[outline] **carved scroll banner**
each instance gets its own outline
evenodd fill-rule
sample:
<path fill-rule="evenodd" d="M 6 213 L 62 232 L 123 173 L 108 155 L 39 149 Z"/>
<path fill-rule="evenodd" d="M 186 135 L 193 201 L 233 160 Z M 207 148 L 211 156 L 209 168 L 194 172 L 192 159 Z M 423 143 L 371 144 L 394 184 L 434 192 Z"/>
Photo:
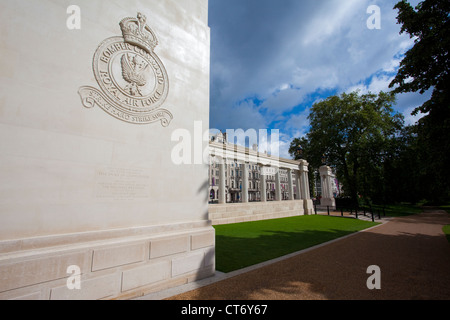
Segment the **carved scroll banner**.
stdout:
<path fill-rule="evenodd" d="M 162 109 L 158 109 L 153 111 L 140 113 L 135 113 L 125 109 L 123 106 L 111 102 L 102 92 L 95 88 L 87 86 L 79 88 L 79 94 L 81 98 L 83 106 L 87 108 L 94 108 L 96 105 L 112 116 L 118 119 L 129 123 L 138 124 L 149 124 L 160 120 L 163 127 L 167 127 L 173 118 L 172 114 L 168 110 Z"/>

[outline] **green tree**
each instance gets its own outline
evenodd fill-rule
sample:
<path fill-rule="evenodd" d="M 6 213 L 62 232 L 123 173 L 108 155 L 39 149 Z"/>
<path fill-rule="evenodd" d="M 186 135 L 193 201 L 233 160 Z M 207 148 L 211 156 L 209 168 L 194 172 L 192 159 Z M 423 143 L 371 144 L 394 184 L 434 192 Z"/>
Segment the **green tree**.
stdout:
<path fill-rule="evenodd" d="M 367 197 L 376 198 L 381 201 L 384 196 L 383 166 L 392 149 L 392 141 L 403 127 L 403 116 L 393 111 L 392 104 L 396 101 L 393 93 L 368 94 L 360 95 L 357 91 L 349 94 L 344 93 L 340 96 L 334 96 L 313 105 L 309 117 L 311 127 L 305 138 L 294 140 L 291 145 L 290 155 L 294 156 L 299 144 L 304 148 L 304 158 L 308 160 L 314 168 L 321 165 L 323 153 L 325 154 L 329 165 L 335 166 L 338 178 L 343 182 L 345 191 L 356 202 L 359 194 Z"/>
<path fill-rule="evenodd" d="M 420 165 L 423 174 L 420 178 L 423 196 L 435 202 L 446 201 L 450 196 L 450 183 L 448 178 L 450 174 L 450 116 L 450 57 L 449 53 L 450 43 L 450 1 L 434 0 L 421 1 L 418 6 L 414 8 L 405 0 L 397 3 L 394 8 L 399 10 L 397 19 L 399 24 L 402 24 L 401 33 L 407 32 L 415 41 L 415 45 L 406 54 L 400 65 L 398 73 L 390 85 L 396 93 L 417 92 L 424 93 L 432 89 L 432 97 L 412 113 L 415 114 L 422 113 L 427 114 L 420 121 L 416 129 L 418 139 L 420 146 L 417 151 L 416 156 L 421 159 Z"/>
<path fill-rule="evenodd" d="M 415 203 L 423 198 L 421 188 L 422 183 L 421 178 L 423 175 L 420 164 L 420 151 L 417 135 L 417 126 L 407 126 L 402 129 L 400 133 L 393 138 L 390 151 L 384 162 L 383 179 L 387 182 L 385 183 L 386 193 L 386 202 L 391 203 L 402 201 Z"/>
<path fill-rule="evenodd" d="M 450 70 L 450 58 L 449 54 L 450 42 L 450 1 L 436 0 L 427 0 L 422 2 L 414 9 L 406 0 L 402 0 L 393 8 L 400 10 L 397 19 L 399 24 L 402 24 L 401 33 L 407 32 L 411 38 L 415 38 L 415 45 L 406 54 L 400 65 L 398 73 L 390 85 L 391 89 L 396 86 L 395 93 L 416 92 L 425 93 L 428 89 L 433 89 L 433 93 L 431 99 L 415 110 L 416 115 L 418 112 L 427 113 L 434 109 L 444 108 L 448 108 L 449 104 Z"/>

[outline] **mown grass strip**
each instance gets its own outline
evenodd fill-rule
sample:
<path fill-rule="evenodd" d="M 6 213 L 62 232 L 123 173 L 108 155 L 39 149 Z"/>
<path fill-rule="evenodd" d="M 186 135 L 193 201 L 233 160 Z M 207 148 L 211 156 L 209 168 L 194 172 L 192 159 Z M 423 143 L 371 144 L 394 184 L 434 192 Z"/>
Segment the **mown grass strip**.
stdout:
<path fill-rule="evenodd" d="M 370 222 L 347 218 L 313 215 L 311 216 L 301 216 L 279 219 L 215 226 L 216 232 L 216 269 L 223 272 L 229 272 L 283 256 L 295 252 L 326 242 L 336 239 L 361 230 L 369 228 L 378 224 Z"/>

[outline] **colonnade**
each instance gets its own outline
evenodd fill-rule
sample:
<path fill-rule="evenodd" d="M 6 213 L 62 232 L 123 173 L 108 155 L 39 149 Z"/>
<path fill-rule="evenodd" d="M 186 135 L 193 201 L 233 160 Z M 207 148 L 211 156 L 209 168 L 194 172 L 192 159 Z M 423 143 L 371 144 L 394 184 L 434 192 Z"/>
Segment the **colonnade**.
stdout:
<path fill-rule="evenodd" d="M 289 167 L 275 167 L 275 201 L 282 201 L 282 193 L 280 173 L 280 169 L 287 170 L 289 200 L 310 200 L 308 170 L 308 164 L 305 160 L 301 160 L 298 165 L 298 169 L 292 169 L 292 165 Z M 226 203 L 226 174 L 225 161 L 223 160 L 219 162 L 219 183 L 218 187 L 219 197 L 219 204 L 223 204 Z M 244 162 L 242 178 L 242 203 L 249 203 L 249 162 Z M 260 182 L 261 192 L 261 202 L 267 202 L 267 187 L 266 180 L 268 173 L 267 169 L 272 167 L 262 164 L 258 164 L 261 168 Z M 294 178 L 297 189 L 297 199 L 294 199 Z"/>

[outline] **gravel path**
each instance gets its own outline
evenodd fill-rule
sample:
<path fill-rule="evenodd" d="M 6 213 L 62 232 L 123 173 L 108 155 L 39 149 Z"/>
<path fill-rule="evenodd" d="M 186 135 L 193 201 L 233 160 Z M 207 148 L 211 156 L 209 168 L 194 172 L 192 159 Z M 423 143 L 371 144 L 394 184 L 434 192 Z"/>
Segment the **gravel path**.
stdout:
<path fill-rule="evenodd" d="M 169 298 L 173 300 L 268 300 L 379 299 L 387 300 L 396 299 L 411 299 L 450 300 L 450 245 L 441 228 L 450 223 L 450 215 L 443 211 L 431 211 L 416 215 L 394 219 L 383 225 L 282 261 L 191 291 Z M 368 277 L 367 268 L 373 264 L 381 268 L 381 290 L 369 290 L 366 285 Z"/>

